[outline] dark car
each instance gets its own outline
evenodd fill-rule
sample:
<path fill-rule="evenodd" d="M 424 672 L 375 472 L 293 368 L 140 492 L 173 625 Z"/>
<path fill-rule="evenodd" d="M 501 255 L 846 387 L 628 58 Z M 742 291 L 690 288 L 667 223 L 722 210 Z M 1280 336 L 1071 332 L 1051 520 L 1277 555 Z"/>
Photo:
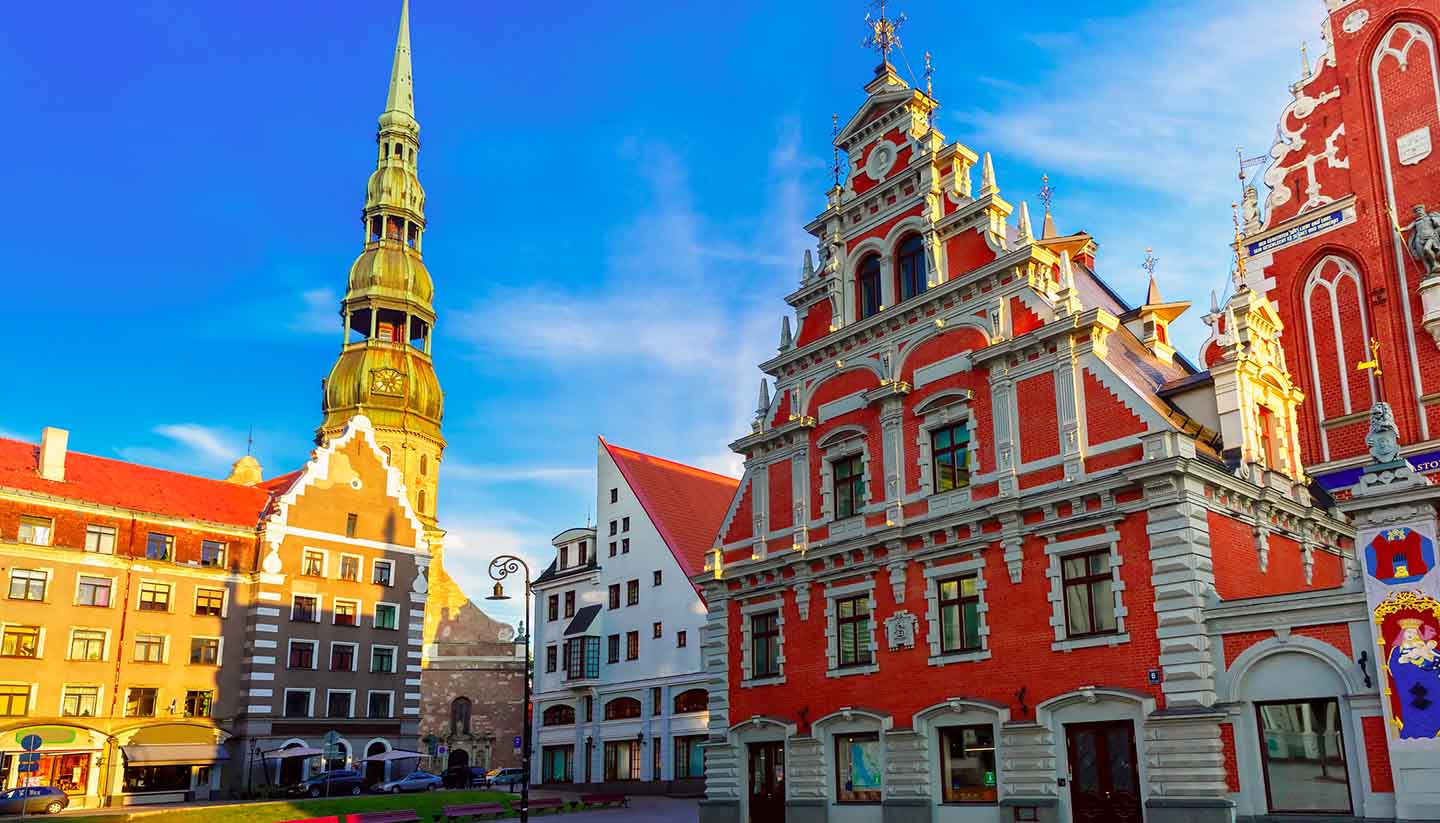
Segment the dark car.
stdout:
<path fill-rule="evenodd" d="M 286 789 L 286 795 L 297 796 L 320 797 L 346 795 L 358 795 L 363 792 L 366 781 L 365 776 L 360 771 L 348 770 L 337 770 L 313 775 L 305 780 Z"/>
<path fill-rule="evenodd" d="M 517 786 L 524 782 L 525 773 L 523 769 L 511 767 L 512 768 L 499 768 L 493 769 L 487 773 L 485 785 L 489 788 L 497 789 L 501 786 L 506 786 L 512 793 Z"/>
<path fill-rule="evenodd" d="M 449 768 L 442 774 L 443 784 L 446 788 L 458 788 L 481 787 L 485 785 L 486 779 L 486 772 L 483 768 L 470 766 L 458 766 Z"/>
<path fill-rule="evenodd" d="M 68 807 L 68 796 L 58 788 L 47 786 L 38 787 L 22 787 L 0 792 L 0 814 L 7 815 L 25 813 L 39 813 L 56 814 Z"/>

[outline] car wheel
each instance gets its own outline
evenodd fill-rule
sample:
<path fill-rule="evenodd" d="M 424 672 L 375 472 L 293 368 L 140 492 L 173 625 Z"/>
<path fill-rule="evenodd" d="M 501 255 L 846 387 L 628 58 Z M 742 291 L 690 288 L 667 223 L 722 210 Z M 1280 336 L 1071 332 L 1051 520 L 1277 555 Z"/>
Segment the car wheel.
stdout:
<path fill-rule="evenodd" d="M 320 798 L 322 793 L 319 787 L 312 787 L 309 791 L 309 796 L 312 798 Z"/>
<path fill-rule="evenodd" d="M 400 790 L 399 786 L 392 786 L 389 791 L 393 794 L 398 794 Z"/>
<path fill-rule="evenodd" d="M 45 813 L 50 814 L 58 814 L 64 809 L 64 805 L 58 801 L 53 801 L 45 807 Z"/>
<path fill-rule="evenodd" d="M 359 784 L 351 787 L 350 794 L 353 796 L 358 796 L 363 792 Z"/>

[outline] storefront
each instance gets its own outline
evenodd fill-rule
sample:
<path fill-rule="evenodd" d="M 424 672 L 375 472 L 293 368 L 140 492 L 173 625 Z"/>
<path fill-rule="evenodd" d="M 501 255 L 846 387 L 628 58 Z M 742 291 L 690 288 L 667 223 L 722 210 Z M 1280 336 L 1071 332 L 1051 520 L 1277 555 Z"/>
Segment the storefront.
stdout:
<path fill-rule="evenodd" d="M 7 789 L 23 785 L 54 786 L 68 794 L 71 808 L 100 806 L 98 799 L 99 779 L 96 767 L 104 761 L 102 755 L 107 736 L 103 732 L 76 726 L 54 725 L 23 726 L 0 734 L 0 785 Z M 33 734 L 42 740 L 37 771 L 20 772 L 18 755 L 23 751 L 21 740 Z"/>
<path fill-rule="evenodd" d="M 220 770 L 229 756 L 219 737 L 225 734 L 212 728 L 181 724 L 163 724 L 120 734 L 119 763 L 112 777 L 112 790 L 118 805 L 134 805 L 191 801 L 208 799 L 219 790 Z"/>

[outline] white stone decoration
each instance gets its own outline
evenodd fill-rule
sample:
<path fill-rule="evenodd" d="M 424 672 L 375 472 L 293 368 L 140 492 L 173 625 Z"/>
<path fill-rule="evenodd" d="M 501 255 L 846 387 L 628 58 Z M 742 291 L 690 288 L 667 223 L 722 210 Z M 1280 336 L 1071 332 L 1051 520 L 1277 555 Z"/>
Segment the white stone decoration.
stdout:
<path fill-rule="evenodd" d="M 893 650 L 914 648 L 916 641 L 916 628 L 918 620 L 915 614 L 908 611 L 898 612 L 886 619 L 885 624 L 888 650 Z"/>
<path fill-rule="evenodd" d="M 1344 20 L 1342 24 L 1342 30 L 1348 34 L 1352 34 L 1360 30 L 1368 21 L 1370 16 L 1368 11 L 1364 9 L 1357 9 L 1349 14 Z"/>
<path fill-rule="evenodd" d="M 502 643 L 508 643 L 513 641 L 516 636 L 516 632 L 515 628 L 507 624 L 500 627 L 498 631 L 498 641 Z"/>
<path fill-rule="evenodd" d="M 865 163 L 865 171 L 867 176 L 876 181 L 882 181 L 893 167 L 898 155 L 898 149 L 894 144 L 887 141 L 880 141 L 870 152 Z"/>
<path fill-rule="evenodd" d="M 1398 162 L 1402 165 L 1413 165 L 1417 164 L 1429 156 L 1432 150 L 1432 140 L 1430 130 L 1427 125 L 1397 137 L 1396 148 Z"/>

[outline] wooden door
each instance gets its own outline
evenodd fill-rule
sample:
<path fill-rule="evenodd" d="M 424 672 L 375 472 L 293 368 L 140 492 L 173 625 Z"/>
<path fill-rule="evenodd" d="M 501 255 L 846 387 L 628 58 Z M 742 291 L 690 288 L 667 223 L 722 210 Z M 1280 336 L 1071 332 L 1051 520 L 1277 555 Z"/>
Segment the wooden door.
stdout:
<path fill-rule="evenodd" d="M 1131 721 L 1067 724 L 1066 731 L 1072 818 L 1077 823 L 1140 823 L 1143 819 L 1141 795 L 1134 740 L 1134 727 Z"/>
<path fill-rule="evenodd" d="M 780 742 L 749 743 L 749 823 L 783 823 L 785 816 L 784 765 L 784 744 Z"/>

